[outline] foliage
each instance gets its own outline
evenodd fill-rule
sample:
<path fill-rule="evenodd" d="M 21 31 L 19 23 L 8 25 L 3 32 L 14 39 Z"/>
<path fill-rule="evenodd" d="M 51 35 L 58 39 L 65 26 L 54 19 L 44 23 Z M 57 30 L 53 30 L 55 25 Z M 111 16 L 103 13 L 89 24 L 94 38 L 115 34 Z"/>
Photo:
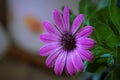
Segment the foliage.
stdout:
<path fill-rule="evenodd" d="M 120 14 L 120 8 L 118 8 L 117 4 L 117 0 L 99 0 L 101 1 L 97 4 L 95 3 L 91 0 L 80 0 L 79 5 L 79 13 L 81 13 L 85 14 L 85 18 L 83 24 L 81 25 L 92 25 L 94 28 L 94 32 L 91 36 L 95 41 L 96 39 L 97 44 L 95 48 L 91 50 L 93 53 L 95 57 L 94 61 L 90 63 L 89 62 L 85 62 L 85 72 L 93 72 L 91 73 L 96 74 L 98 75 L 94 75 L 93 80 L 94 80 L 95 77 L 97 77 L 97 80 L 118 80 L 120 79 L 119 75 L 120 71 L 120 17 L 119 12 Z M 106 70 L 107 68 L 107 75 L 102 78 L 101 78 L 105 68 Z M 76 15 L 73 14 L 75 13 L 71 13 L 71 23 Z M 118 4 L 120 4 L 119 2 Z M 77 76 L 78 78 L 78 75 Z"/>

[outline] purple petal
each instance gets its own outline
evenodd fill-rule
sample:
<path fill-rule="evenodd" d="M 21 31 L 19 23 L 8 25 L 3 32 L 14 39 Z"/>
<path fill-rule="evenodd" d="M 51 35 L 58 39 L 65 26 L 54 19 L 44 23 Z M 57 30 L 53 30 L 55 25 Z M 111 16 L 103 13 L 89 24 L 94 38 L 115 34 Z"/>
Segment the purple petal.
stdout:
<path fill-rule="evenodd" d="M 78 52 L 76 51 L 75 50 L 72 54 L 72 61 L 74 66 L 77 71 L 83 71 L 84 67 L 82 60 Z"/>
<path fill-rule="evenodd" d="M 54 63 L 55 63 L 56 59 L 61 52 L 61 50 L 58 50 L 54 52 L 55 53 L 50 54 L 46 60 L 46 65 L 49 67 L 53 67 Z"/>
<path fill-rule="evenodd" d="M 54 27 L 56 26 L 53 26 L 50 22 L 46 21 L 44 21 L 43 24 L 46 31 L 51 34 L 60 36 L 60 32 Z"/>
<path fill-rule="evenodd" d="M 53 42 L 55 43 L 51 43 L 46 45 L 41 48 L 40 49 L 40 55 L 43 56 L 47 56 L 52 53 L 56 50 L 57 50 L 61 48 L 59 44 L 60 43 L 55 42 L 57 43 Z"/>
<path fill-rule="evenodd" d="M 76 45 L 82 48 L 87 49 L 93 48 L 95 45 L 96 44 L 95 41 L 90 38 L 84 37 L 80 37 L 82 38 L 78 38 L 76 41 Z"/>
<path fill-rule="evenodd" d="M 89 50 L 79 49 L 78 48 L 78 52 L 83 60 L 89 61 L 93 61 L 94 57 L 94 56 Z"/>
<path fill-rule="evenodd" d="M 84 18 L 84 16 L 85 15 L 81 14 L 77 16 L 73 22 L 72 27 L 72 33 L 73 35 L 80 26 Z"/>
<path fill-rule="evenodd" d="M 65 26 L 62 15 L 61 14 L 56 8 L 53 12 L 53 18 L 56 25 L 61 32 L 65 32 Z"/>
<path fill-rule="evenodd" d="M 67 70 L 70 75 L 75 75 L 76 73 L 76 71 L 74 67 L 72 62 L 72 58 L 71 53 L 68 53 L 66 64 Z"/>
<path fill-rule="evenodd" d="M 64 52 L 60 54 L 56 60 L 54 70 L 56 74 L 56 75 L 60 76 L 62 74 L 65 64 L 65 63 L 67 52 Z"/>
<path fill-rule="evenodd" d="M 91 35 L 91 34 L 94 30 L 92 26 L 86 26 L 82 28 L 79 32 L 76 37 L 78 38 L 83 37 L 87 37 Z"/>
<path fill-rule="evenodd" d="M 40 40 L 46 43 L 57 42 L 59 42 L 59 37 L 58 37 L 50 34 L 44 33 L 40 35 Z"/>
<path fill-rule="evenodd" d="M 69 13 L 69 8 L 70 7 L 66 6 L 64 8 L 63 16 L 66 27 L 66 30 L 69 31 L 70 27 L 70 21 L 69 16 L 70 18 Z"/>

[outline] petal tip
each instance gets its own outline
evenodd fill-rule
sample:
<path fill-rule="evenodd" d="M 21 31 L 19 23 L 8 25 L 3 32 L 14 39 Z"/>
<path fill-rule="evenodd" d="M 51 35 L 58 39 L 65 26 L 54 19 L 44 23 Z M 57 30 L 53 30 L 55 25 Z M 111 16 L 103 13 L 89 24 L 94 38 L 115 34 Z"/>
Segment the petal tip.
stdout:
<path fill-rule="evenodd" d="M 81 17 L 84 18 L 84 14 L 80 14 Z"/>
<path fill-rule="evenodd" d="M 56 9 L 54 9 L 53 12 L 53 17 L 56 13 L 60 12 Z"/>
<path fill-rule="evenodd" d="M 61 76 L 62 73 L 54 68 L 55 73 L 57 76 Z"/>
<path fill-rule="evenodd" d="M 46 66 L 49 68 L 53 67 L 49 65 L 51 64 L 47 62 L 49 61 L 45 61 Z"/>
<path fill-rule="evenodd" d="M 39 53 L 40 56 L 44 56 L 46 55 L 42 54 L 43 52 L 42 48 L 40 48 Z"/>
<path fill-rule="evenodd" d="M 69 6 L 64 6 L 64 10 L 69 10 Z"/>
<path fill-rule="evenodd" d="M 39 55 L 42 56 L 44 56 L 40 53 L 42 53 L 41 48 L 39 51 Z"/>

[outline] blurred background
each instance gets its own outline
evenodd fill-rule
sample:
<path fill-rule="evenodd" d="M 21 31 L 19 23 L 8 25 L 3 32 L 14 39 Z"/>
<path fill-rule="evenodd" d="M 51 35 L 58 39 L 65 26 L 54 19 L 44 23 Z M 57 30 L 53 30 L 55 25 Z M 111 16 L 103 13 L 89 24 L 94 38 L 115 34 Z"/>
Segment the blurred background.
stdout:
<path fill-rule="evenodd" d="M 119 73 L 120 73 L 119 69 L 120 65 L 119 66 L 115 64 L 120 55 L 118 55 L 119 54 L 120 46 L 118 46 L 119 42 L 118 38 L 120 39 L 119 37 L 120 27 L 116 26 L 115 27 L 116 21 L 120 22 L 118 17 L 119 15 L 119 6 L 120 0 L 0 0 L 0 80 L 107 80 L 105 79 L 110 80 L 119 80 L 120 78 Z M 44 45 L 40 40 L 39 38 L 40 34 L 44 32 L 43 26 L 42 24 L 44 20 L 48 20 L 52 23 L 54 23 L 52 16 L 52 11 L 55 9 L 59 9 L 62 13 L 63 6 L 65 6 L 66 5 L 70 6 L 71 12 L 71 17 L 70 15 L 71 21 L 78 13 L 82 13 L 86 14 L 85 21 L 88 26 L 89 22 L 94 28 L 94 33 L 97 34 L 97 38 L 92 38 L 97 41 L 95 42 L 100 42 L 103 44 L 97 44 L 96 48 L 95 48 L 91 50 L 95 56 L 95 58 L 93 62 L 89 64 L 87 62 L 83 63 L 85 64 L 86 71 L 83 73 L 78 73 L 74 76 L 73 77 L 69 76 L 64 73 L 60 77 L 55 75 L 53 68 L 47 68 L 45 64 L 45 61 L 46 57 L 41 57 L 39 54 L 40 47 Z M 115 54 L 115 57 L 117 53 L 117 57 L 116 59 L 114 56 Z M 115 22 L 114 24 L 112 23 Z"/>
<path fill-rule="evenodd" d="M 40 57 L 39 54 L 39 50 L 43 43 L 41 43 L 39 39 L 39 35 L 43 32 L 44 32 L 42 25 L 42 23 L 44 20 L 48 20 L 52 22 L 53 22 L 52 17 L 52 13 L 53 9 L 57 8 L 57 9 L 61 10 L 61 9 L 64 5 L 68 5 L 75 14 L 78 14 L 78 4 L 79 0 L 0 0 L 0 80 L 72 80 L 75 78 L 67 76 L 64 73 L 61 77 L 57 77 L 54 72 L 53 69 L 50 69 L 45 66 L 45 57 Z"/>

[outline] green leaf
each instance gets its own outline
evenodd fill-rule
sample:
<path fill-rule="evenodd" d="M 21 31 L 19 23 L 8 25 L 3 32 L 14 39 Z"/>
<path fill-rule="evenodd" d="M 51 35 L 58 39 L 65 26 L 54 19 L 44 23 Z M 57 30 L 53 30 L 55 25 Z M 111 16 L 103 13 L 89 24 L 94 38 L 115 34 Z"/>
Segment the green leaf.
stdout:
<path fill-rule="evenodd" d="M 72 25 L 74 18 L 75 20 L 76 15 L 72 14 L 70 16 L 70 25 Z"/>
<path fill-rule="evenodd" d="M 103 59 L 99 60 L 95 59 L 94 62 L 88 64 L 88 68 L 87 66 L 86 71 L 90 72 L 94 72 L 92 73 L 97 72 L 101 72 L 101 69 L 102 71 L 104 67 L 107 66 L 107 59 Z"/>
<path fill-rule="evenodd" d="M 107 5 L 108 7 L 109 0 L 100 0 L 100 1 L 96 9 L 96 12 L 106 7 Z"/>
<path fill-rule="evenodd" d="M 87 66 L 86 71 L 93 72 L 101 72 L 102 69 L 106 66 L 107 66 L 107 58 L 101 58 L 100 56 L 98 57 L 96 59 L 96 56 L 93 62 L 92 63 L 88 63 L 88 68 Z M 97 66 L 98 66 L 98 67 L 97 68 Z"/>
<path fill-rule="evenodd" d="M 106 40 L 108 46 L 112 47 L 112 48 L 116 46 L 119 42 L 118 37 L 117 37 L 113 34 L 112 34 L 108 36 Z"/>
<path fill-rule="evenodd" d="M 85 24 L 84 22 L 85 25 L 89 25 L 89 18 L 95 15 L 93 15 L 95 12 L 96 4 L 93 3 L 92 0 L 80 0 L 79 5 L 79 13 L 85 14 L 85 19 L 84 20 Z"/>
<path fill-rule="evenodd" d="M 94 46 L 96 47 L 91 50 L 95 57 L 95 58 L 99 58 L 102 54 L 109 52 L 108 50 L 104 48 L 97 44 L 98 45 Z"/>
<path fill-rule="evenodd" d="M 103 8 L 97 12 L 96 13 L 98 21 L 99 19 L 102 23 L 107 24 L 108 22 L 108 20 L 110 16 L 109 17 L 109 12 L 108 7 L 105 7 Z M 103 0 L 105 1 L 107 0 Z"/>
<path fill-rule="evenodd" d="M 88 63 L 88 65 L 86 66 L 88 66 L 86 70 L 86 71 L 93 72 L 101 72 L 101 70 L 102 70 L 106 67 L 112 67 L 114 64 L 114 58 L 112 54 L 110 53 L 102 53 L 102 54 L 98 56 L 100 57 L 95 57 L 94 61 L 92 63 Z"/>
<path fill-rule="evenodd" d="M 87 13 L 87 9 L 88 7 L 92 2 L 92 0 L 80 0 L 79 5 L 79 13 Z"/>
<path fill-rule="evenodd" d="M 90 23 L 94 28 L 94 32 L 96 36 L 98 41 L 101 42 L 109 37 L 109 35 L 113 34 L 112 30 L 110 29 L 108 25 L 105 24 L 94 18 L 91 18 Z"/>
<path fill-rule="evenodd" d="M 100 73 L 94 75 L 92 80 L 99 80 L 100 78 Z"/>
<path fill-rule="evenodd" d="M 116 51 L 117 49 L 116 58 L 116 64 L 120 64 L 120 45 L 118 45 Z"/>
<path fill-rule="evenodd" d="M 117 6 L 117 1 L 115 0 L 110 0 L 109 13 L 110 11 L 110 17 L 113 23 L 114 23 L 118 30 L 119 29 L 120 31 L 120 13 L 118 12 L 120 12 Z"/>
<path fill-rule="evenodd" d="M 111 66 L 109 67 L 113 66 L 114 62 L 114 58 L 112 54 L 108 53 L 106 53 L 100 56 L 102 58 L 107 58 L 107 62 L 108 66 Z"/>
<path fill-rule="evenodd" d="M 86 61 L 84 61 L 84 72 L 86 72 L 86 68 L 88 67 L 88 62 Z"/>
<path fill-rule="evenodd" d="M 113 55 L 110 55 L 108 58 L 108 66 L 111 67 L 114 65 L 114 59 Z"/>
<path fill-rule="evenodd" d="M 119 39 L 120 37 L 119 29 L 117 29 L 117 28 L 110 19 L 109 21 L 108 19 L 108 24 L 112 31 L 113 31 L 114 35 L 116 35 Z"/>
<path fill-rule="evenodd" d="M 112 74 L 111 73 L 113 72 L 109 71 L 108 75 L 106 76 L 105 80 L 111 80 L 111 76 Z"/>
<path fill-rule="evenodd" d="M 120 0 L 117 0 L 117 5 L 119 8 L 120 10 Z"/>
<path fill-rule="evenodd" d="M 112 73 L 112 79 L 110 80 L 119 80 L 120 78 L 120 65 L 117 65 L 113 72 Z"/>

